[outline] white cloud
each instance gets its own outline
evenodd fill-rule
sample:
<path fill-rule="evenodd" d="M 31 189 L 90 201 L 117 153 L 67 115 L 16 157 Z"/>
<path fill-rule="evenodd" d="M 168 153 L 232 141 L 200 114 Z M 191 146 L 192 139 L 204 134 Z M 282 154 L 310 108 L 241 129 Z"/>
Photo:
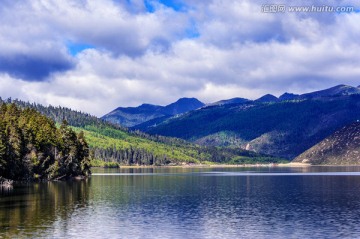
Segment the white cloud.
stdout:
<path fill-rule="evenodd" d="M 235 97 L 245 97 L 254 99 L 268 93 L 279 95 L 286 91 L 298 93 L 329 87 L 339 84 L 358 85 L 360 57 L 357 53 L 360 49 L 359 13 L 343 14 L 296 14 L 292 13 L 276 14 L 261 13 L 261 2 L 215 0 L 205 3 L 198 1 L 186 1 L 186 11 L 178 11 L 158 4 L 154 12 L 148 13 L 142 1 L 44 1 L 38 0 L 25 3 L 8 1 L 7 6 L 0 11 L 0 59 L 17 59 L 20 54 L 48 64 L 49 74 L 42 81 L 27 81 L 13 73 L 9 67 L 0 68 L 0 94 L 2 98 L 10 97 L 39 102 L 44 104 L 61 105 L 88 112 L 100 116 L 119 106 L 134 106 L 142 103 L 167 104 L 181 97 L 197 97 L 201 100 L 208 102 Z M 93 45 L 94 49 L 85 50 L 75 56 L 71 56 L 67 48 L 68 42 Z M 50 71 L 56 59 L 72 65 L 59 71 Z M 187 33 L 189 27 L 201 34 L 197 37 Z M 350 2 L 326 1 L 330 4 L 342 5 Z M 23 70 L 23 74 L 29 74 L 29 66 L 27 71 Z M 308 0 L 309 5 L 316 2 Z"/>
<path fill-rule="evenodd" d="M 58 1 L 57 4 L 38 4 L 35 11 L 54 26 L 60 32 L 65 32 L 68 39 L 77 42 L 85 42 L 107 50 L 116 55 L 122 54 L 133 55 L 140 55 L 153 47 L 164 47 L 181 34 L 188 23 L 186 17 L 182 14 L 176 14 L 173 10 L 166 8 L 160 8 L 156 13 L 140 12 L 136 13 L 128 12 L 126 8 L 122 5 L 109 0 L 104 1 L 84 1 L 81 5 L 76 1 Z"/>

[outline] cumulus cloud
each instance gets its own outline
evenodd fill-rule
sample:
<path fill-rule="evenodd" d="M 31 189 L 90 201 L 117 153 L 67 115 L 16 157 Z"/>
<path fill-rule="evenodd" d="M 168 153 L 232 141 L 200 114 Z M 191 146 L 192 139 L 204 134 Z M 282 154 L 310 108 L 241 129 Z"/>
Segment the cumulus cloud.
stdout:
<path fill-rule="evenodd" d="M 108 51 L 115 56 L 123 55 L 138 56 L 149 50 L 162 51 L 170 46 L 170 42 L 180 37 L 183 30 L 187 26 L 186 18 L 181 14 L 176 14 L 172 9 L 164 8 L 159 8 L 155 15 L 144 11 L 134 14 L 127 11 L 126 6 L 109 0 L 105 1 L 54 1 L 50 2 L 38 0 L 29 2 L 17 1 L 5 1 L 3 6 L 0 10 L 0 38 L 1 62 L 0 71 L 9 73 L 14 76 L 28 80 L 43 80 L 53 72 L 70 70 L 74 65 L 66 48 L 67 44 L 77 43 L 93 45 L 102 50 Z"/>
<path fill-rule="evenodd" d="M 123 5 L 110 0 L 100 2 L 94 1 L 84 1 L 80 4 L 76 1 L 58 1 L 57 4 L 43 5 L 39 6 L 36 10 L 41 14 L 45 12 L 44 16 L 58 31 L 67 33 L 67 39 L 76 42 L 83 42 L 94 45 L 100 48 L 108 51 L 117 56 L 123 54 L 133 56 L 137 56 L 142 54 L 148 50 L 156 50 L 166 48 L 174 40 L 180 37 L 187 24 L 187 18 L 182 14 L 178 14 L 171 9 L 164 7 L 159 7 L 155 13 L 146 12 L 137 1 L 133 4 L 135 8 L 143 10 L 135 12 L 129 11 L 129 7 Z"/>
<path fill-rule="evenodd" d="M 261 12 L 261 6 L 269 1 L 228 0 L 196 1 L 191 0 L 175 1 L 109 0 L 101 1 L 50 1 L 35 0 L 30 2 L 5 1 L 0 10 L 0 96 L 18 98 L 46 104 L 61 105 L 88 112 L 100 116 L 119 106 L 134 106 L 142 103 L 167 104 L 181 97 L 197 97 L 206 103 L 233 97 L 243 97 L 254 99 L 266 93 L 279 95 L 286 91 L 300 93 L 341 84 L 358 85 L 360 57 L 357 53 L 360 49 L 360 30 L 359 25 L 360 13 L 289 13 L 267 14 Z M 286 4 L 301 5 L 352 5 L 358 8 L 356 1 L 300 1 L 294 0 Z M 69 47 L 77 44 L 84 47 L 74 53 Z"/>
<path fill-rule="evenodd" d="M 72 60 L 67 54 L 66 48 L 59 42 L 50 30 L 51 26 L 44 24 L 40 24 L 36 18 L 36 14 L 32 13 L 26 4 L 22 5 L 20 1 L 4 1 L 0 9 L 0 72 L 4 72 L 21 79 L 33 81 L 39 80 L 43 80 L 50 76 L 53 72 L 65 71 L 72 68 L 74 64 Z"/>
<path fill-rule="evenodd" d="M 53 55 L 51 51 L 43 55 L 33 54 L 26 54 L 20 53 L 9 56 L 0 56 L 0 60 L 1 64 L 0 67 L 0 71 L 7 72 L 11 75 L 18 78 L 33 81 L 41 80 L 45 79 L 54 72 L 63 71 L 67 70 L 73 67 L 72 61 L 67 58 L 61 55 L 57 55 L 53 58 L 48 55 Z"/>

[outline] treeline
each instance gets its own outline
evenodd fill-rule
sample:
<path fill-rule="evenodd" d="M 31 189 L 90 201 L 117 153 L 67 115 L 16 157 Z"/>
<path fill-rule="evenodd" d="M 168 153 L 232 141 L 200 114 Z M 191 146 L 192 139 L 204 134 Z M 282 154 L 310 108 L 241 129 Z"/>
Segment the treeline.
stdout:
<path fill-rule="evenodd" d="M 168 137 L 156 135 L 150 135 L 137 130 L 132 131 L 124 127 L 104 121 L 103 120 L 89 114 L 69 109 L 64 107 L 44 106 L 39 104 L 26 102 L 19 100 L 14 100 L 10 98 L 5 101 L 0 98 L 0 102 L 4 102 L 8 104 L 13 103 L 23 109 L 31 108 L 48 117 L 59 124 L 65 119 L 70 126 L 76 127 L 86 132 L 86 138 L 89 143 L 90 149 L 90 158 L 93 160 L 100 160 L 104 162 L 115 162 L 119 164 L 128 165 L 138 164 L 141 165 L 162 165 L 172 163 L 176 164 L 181 162 L 196 163 L 207 161 L 222 163 L 227 163 L 239 156 L 251 158 L 256 162 L 258 157 L 264 156 L 255 153 L 235 148 L 207 146 L 200 146 L 178 138 Z M 277 158 L 268 157 L 275 162 L 279 162 Z M 114 144 L 118 145 L 115 148 Z"/>
<path fill-rule="evenodd" d="M 182 161 L 173 156 L 171 151 L 166 154 L 161 155 L 157 155 L 149 151 L 142 148 L 134 148 L 132 147 L 124 149 L 108 148 L 99 148 L 95 147 L 95 148 L 90 149 L 91 158 L 100 160 L 106 163 L 118 163 L 112 166 L 123 165 L 153 165 L 158 166 L 172 164 L 180 164 Z M 253 152 L 235 149 L 212 147 L 199 147 L 194 158 L 199 159 L 188 163 L 214 162 L 217 163 L 242 164 L 267 163 L 284 163 L 288 161 L 280 158 L 271 157 L 273 156 L 260 155 Z"/>
<path fill-rule="evenodd" d="M 60 123 L 66 120 L 70 126 L 85 128 L 86 127 L 93 127 L 89 130 L 93 131 L 94 130 L 99 131 L 103 134 L 112 138 L 114 134 L 117 134 L 115 130 L 119 130 L 128 133 L 129 135 L 136 136 L 153 141 L 173 145 L 187 145 L 192 144 L 184 140 L 178 138 L 174 138 L 155 135 L 150 135 L 142 132 L 138 130 L 131 130 L 127 128 L 120 125 L 111 123 L 94 116 L 87 113 L 82 112 L 73 110 L 69 108 L 58 106 L 44 106 L 40 104 L 27 102 L 16 99 L 9 98 L 7 99 L 2 99 L 0 96 L 0 104 L 5 103 L 9 104 L 13 103 L 23 109 L 28 108 L 34 109 L 44 115 L 55 121 L 56 123 Z"/>
<path fill-rule="evenodd" d="M 108 148 L 105 149 L 96 147 L 91 149 L 90 152 L 91 158 L 95 159 L 99 159 L 103 161 L 108 163 L 115 162 L 121 165 L 152 165 L 157 166 L 166 165 L 172 163 L 179 163 L 174 159 L 169 157 L 165 154 L 161 156 L 158 156 L 151 152 L 142 148 L 134 148 L 132 147 L 124 149 Z"/>
<path fill-rule="evenodd" d="M 72 177 L 77 176 L 87 176 L 90 172 L 89 149 L 83 133 L 76 134 L 67 124 L 65 120 L 58 129 L 53 120 L 41 114 L 34 109 L 27 108 L 21 109 L 15 103 L 10 104 L 0 103 L 0 176 L 7 178 L 16 180 L 43 179 L 55 179 Z"/>
<path fill-rule="evenodd" d="M 86 125 L 108 125 L 110 124 L 96 117 L 89 114 L 78 111 L 73 110 L 65 107 L 48 105 L 50 106 L 44 106 L 40 104 L 32 103 L 10 98 L 4 100 L 0 98 L 0 103 L 4 103 L 9 104 L 13 103 L 23 109 L 27 108 L 31 108 L 37 111 L 53 120 L 57 123 L 61 123 L 64 119 L 72 126 L 79 127 L 83 127 Z M 122 127 L 113 125 L 115 127 L 123 129 Z"/>

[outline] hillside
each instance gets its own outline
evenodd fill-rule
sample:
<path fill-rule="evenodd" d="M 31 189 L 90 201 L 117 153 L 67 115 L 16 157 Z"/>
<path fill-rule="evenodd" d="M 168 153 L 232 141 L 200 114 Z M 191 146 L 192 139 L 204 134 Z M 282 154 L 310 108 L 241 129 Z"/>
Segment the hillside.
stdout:
<path fill-rule="evenodd" d="M 358 119 L 360 114 L 360 99 L 359 88 L 341 85 L 326 90 L 300 95 L 286 94 L 282 97 L 288 99 L 275 102 L 248 101 L 243 103 L 208 106 L 195 111 L 189 112 L 179 117 L 169 119 L 153 127 L 145 129 L 148 133 L 180 138 L 206 145 L 231 145 L 265 154 L 292 159 L 331 134 L 337 129 Z M 291 100 L 288 98 L 296 98 Z"/>
<path fill-rule="evenodd" d="M 342 165 L 358 165 L 360 162 L 360 122 L 355 122 L 338 130 L 334 133 L 306 151 L 294 159 L 293 162 L 299 162 L 315 164 Z"/>
<path fill-rule="evenodd" d="M 103 116 L 102 119 L 109 122 L 118 124 L 127 127 L 133 127 L 152 120 L 157 119 L 161 119 L 164 117 L 170 117 L 175 115 L 180 114 L 193 110 L 197 109 L 203 106 L 205 104 L 194 98 L 182 98 L 177 101 L 166 106 L 162 106 L 147 104 L 143 104 L 137 107 L 120 107 Z"/>
<path fill-rule="evenodd" d="M 193 144 L 180 139 L 157 136 L 153 136 L 137 131 L 132 131 L 109 123 L 88 114 L 71 110 L 63 107 L 55 107 L 51 106 L 47 107 L 37 104 L 33 104 L 17 100 L 8 99 L 4 102 L 12 102 L 18 105 L 22 108 L 32 108 L 53 119 L 58 124 L 66 119 L 77 133 L 83 131 L 86 139 L 90 147 L 90 155 L 100 166 L 104 162 L 113 162 L 126 165 L 162 165 L 188 163 L 204 163 L 208 162 L 227 163 L 242 163 L 271 162 L 278 162 L 280 159 L 240 149 L 222 148 L 216 147 L 204 147 Z M 3 102 L 0 97 L 0 103 Z"/>
<path fill-rule="evenodd" d="M 346 96 L 356 94 L 360 94 L 360 90 L 358 87 L 354 87 L 345 85 L 340 85 L 327 89 L 313 92 L 300 95 L 301 96 L 296 97 L 296 99 L 313 99 L 327 97 L 342 96 Z"/>
<path fill-rule="evenodd" d="M 236 97 L 237 98 L 235 98 L 224 100 L 219 101 L 212 103 L 206 105 L 208 106 L 224 105 L 226 104 L 238 104 L 250 101 L 248 99 Z"/>

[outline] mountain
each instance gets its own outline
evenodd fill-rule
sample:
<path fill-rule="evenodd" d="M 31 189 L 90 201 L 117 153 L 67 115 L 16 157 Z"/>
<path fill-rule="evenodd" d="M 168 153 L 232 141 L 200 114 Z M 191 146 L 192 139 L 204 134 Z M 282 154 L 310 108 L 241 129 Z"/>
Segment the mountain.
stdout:
<path fill-rule="evenodd" d="M 249 100 L 244 98 L 236 97 L 238 98 L 233 98 L 225 100 L 218 101 L 213 103 L 208 104 L 207 106 L 225 105 L 228 104 L 238 104 L 248 102 Z"/>
<path fill-rule="evenodd" d="M 287 92 L 285 93 L 279 97 L 280 102 L 281 101 L 292 100 L 298 99 L 297 98 L 299 95 L 291 93 L 287 93 Z"/>
<path fill-rule="evenodd" d="M 150 128 L 155 127 L 160 124 L 174 116 L 168 115 L 164 115 L 166 116 L 161 116 L 144 122 L 142 123 L 129 128 L 129 129 L 134 130 L 139 130 L 144 132 L 149 130 Z"/>
<path fill-rule="evenodd" d="M 279 100 L 283 101 L 290 100 L 301 100 L 318 99 L 332 97 L 346 96 L 347 95 L 360 94 L 360 90 L 359 87 L 355 87 L 344 85 L 338 85 L 331 88 L 323 90 L 307 93 L 299 95 L 290 93 L 285 93 L 279 97 Z"/>
<path fill-rule="evenodd" d="M 140 124 L 149 120 L 156 118 L 166 115 L 161 112 L 162 106 L 153 105 L 147 104 L 143 104 L 137 107 L 120 107 L 101 117 L 104 120 L 112 123 L 121 125 L 127 127 L 129 127 Z"/>
<path fill-rule="evenodd" d="M 137 107 L 120 107 L 103 116 L 102 119 L 106 120 L 106 121 L 139 130 L 148 131 L 155 127 L 164 121 L 167 120 L 173 116 L 185 113 L 205 106 L 205 104 L 194 98 L 182 98 L 177 101 L 166 106 L 162 106 L 147 104 L 143 104 Z M 285 93 L 278 98 L 270 94 L 266 94 L 253 102 L 261 103 L 297 100 L 305 100 L 320 99 L 328 97 L 336 97 L 356 94 L 360 94 L 360 88 L 343 85 L 339 85 L 328 89 L 299 95 L 289 93 Z M 220 101 L 206 105 L 208 107 L 240 104 L 252 102 L 247 99 L 239 97 Z"/>
<path fill-rule="evenodd" d="M 295 162 L 301 162 L 315 164 L 344 165 L 356 165 L 360 164 L 360 122 L 357 121 L 338 130 L 334 133 L 300 155 L 293 160 Z"/>
<path fill-rule="evenodd" d="M 184 113 L 203 107 L 205 104 L 199 101 L 198 99 L 194 98 L 182 98 L 177 101 L 166 106 L 161 110 L 162 113 L 168 115 L 175 115 Z"/>
<path fill-rule="evenodd" d="M 153 136 L 137 131 L 133 131 L 110 123 L 85 113 L 72 110 L 68 108 L 48 106 L 48 107 L 38 104 L 9 99 L 3 101 L 0 97 L 0 106 L 4 103 L 9 104 L 13 103 L 23 109 L 29 108 L 33 109 L 50 118 L 59 125 L 64 119 L 78 135 L 83 132 L 90 148 L 90 156 L 92 160 L 92 165 L 99 166 L 137 165 L 162 165 L 192 163 L 206 163 L 210 162 L 227 163 L 254 163 L 258 162 L 262 163 L 279 162 L 281 159 L 237 148 L 202 147 L 180 139 L 157 136 Z M 31 127 L 39 127 L 40 124 L 36 123 Z M 33 132 L 27 128 L 24 132 Z M 0 117 L 0 132 L 1 130 L 1 119 Z M 23 124 L 23 118 L 19 123 Z M 48 137 L 40 137 L 46 140 Z M 41 132 L 46 133 L 43 128 Z"/>
<path fill-rule="evenodd" d="M 137 107 L 120 107 L 103 116 L 102 119 L 109 122 L 118 124 L 127 127 L 132 127 L 157 118 L 161 118 L 165 116 L 169 117 L 174 115 L 181 114 L 193 110 L 197 109 L 205 105 L 205 104 L 194 98 L 182 98 L 177 101 L 173 103 L 166 106 L 162 106 L 147 104 L 143 104 Z"/>
<path fill-rule="evenodd" d="M 297 99 L 311 99 L 327 97 L 342 96 L 357 94 L 360 94 L 360 90 L 359 88 L 345 85 L 340 85 L 327 89 L 313 92 L 300 95 Z"/>
<path fill-rule="evenodd" d="M 254 101 L 259 102 L 274 102 L 278 101 L 278 98 L 273 95 L 269 94 L 267 94 L 261 97 Z"/>
<path fill-rule="evenodd" d="M 360 96 L 358 89 L 354 87 L 341 85 L 329 89 L 296 96 L 295 100 L 288 100 L 268 103 L 268 102 L 249 101 L 241 104 L 229 104 L 204 107 L 198 110 L 190 112 L 175 118 L 171 118 L 153 127 L 147 129 L 147 133 L 181 138 L 205 145 L 230 145 L 247 149 L 260 153 L 292 159 L 328 136 L 337 129 L 358 119 L 360 114 Z"/>

